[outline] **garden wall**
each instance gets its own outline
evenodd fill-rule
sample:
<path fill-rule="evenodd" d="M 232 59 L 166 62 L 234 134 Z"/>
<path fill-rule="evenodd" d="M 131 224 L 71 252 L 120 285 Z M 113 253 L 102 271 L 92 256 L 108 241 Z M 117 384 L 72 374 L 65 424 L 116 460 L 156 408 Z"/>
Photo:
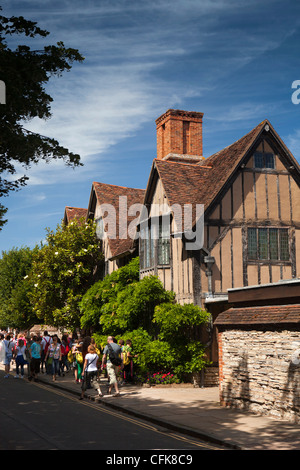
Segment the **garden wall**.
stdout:
<path fill-rule="evenodd" d="M 300 366 L 297 352 L 300 348 L 300 333 L 294 325 L 290 327 L 258 326 L 226 327 L 218 332 L 219 355 L 219 377 L 220 399 L 221 405 L 248 410 L 252 412 L 298 423 L 300 422 Z"/>

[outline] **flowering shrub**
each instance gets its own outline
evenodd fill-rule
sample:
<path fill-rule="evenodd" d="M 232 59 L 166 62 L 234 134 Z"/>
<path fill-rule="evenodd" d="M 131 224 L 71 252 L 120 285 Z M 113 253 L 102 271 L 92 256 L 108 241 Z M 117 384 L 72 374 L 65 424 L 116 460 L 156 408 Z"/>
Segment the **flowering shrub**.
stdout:
<path fill-rule="evenodd" d="M 143 383 L 146 383 L 151 385 L 154 384 L 175 384 L 180 383 L 180 381 L 178 377 L 174 374 L 170 372 L 156 372 L 158 373 L 148 374 L 145 379 L 144 377 Z"/>

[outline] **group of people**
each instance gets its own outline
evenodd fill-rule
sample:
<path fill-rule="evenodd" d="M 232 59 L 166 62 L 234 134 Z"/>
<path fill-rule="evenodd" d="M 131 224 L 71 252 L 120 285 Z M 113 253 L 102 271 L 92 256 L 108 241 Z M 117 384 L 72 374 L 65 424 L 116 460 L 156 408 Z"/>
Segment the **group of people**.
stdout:
<path fill-rule="evenodd" d="M 113 386 L 115 391 L 114 396 L 120 396 L 119 385 L 133 382 L 133 358 L 138 356 L 133 354 L 131 340 L 121 340 L 117 341 L 113 336 L 108 336 L 106 345 L 102 351 L 96 344 L 94 338 L 88 336 L 74 339 L 69 335 L 63 335 L 61 339 L 55 334 L 51 336 L 45 330 L 43 336 L 31 335 L 28 339 L 21 333 L 15 336 L 10 333 L 0 333 L 0 363 L 5 364 L 5 374 L 4 378 L 8 378 L 12 361 L 15 360 L 16 370 L 15 378 L 24 378 L 25 365 L 28 365 L 28 380 L 36 381 L 39 373 L 52 374 L 52 379 L 56 382 L 57 375 L 61 376 L 73 369 L 75 381 L 81 384 L 82 391 L 80 399 L 82 399 L 87 388 L 95 388 L 100 398 L 102 395 L 99 378 L 101 370 L 105 370 L 109 380 L 108 394 L 112 394 Z"/>
<path fill-rule="evenodd" d="M 9 378 L 9 374 L 12 361 L 15 360 L 16 368 L 16 373 L 15 378 L 24 378 L 25 365 L 28 365 L 28 380 L 36 380 L 39 373 L 44 371 L 44 367 L 46 373 L 53 375 L 53 380 L 56 380 L 56 376 L 64 373 L 64 368 L 69 371 L 70 367 L 66 357 L 72 345 L 72 339 L 67 335 L 63 335 L 61 339 L 55 334 L 51 336 L 45 331 L 43 337 L 32 334 L 27 338 L 22 332 L 17 335 L 10 333 L 0 333 L 0 363 L 4 364 L 5 368 L 5 374 L 4 378 Z"/>

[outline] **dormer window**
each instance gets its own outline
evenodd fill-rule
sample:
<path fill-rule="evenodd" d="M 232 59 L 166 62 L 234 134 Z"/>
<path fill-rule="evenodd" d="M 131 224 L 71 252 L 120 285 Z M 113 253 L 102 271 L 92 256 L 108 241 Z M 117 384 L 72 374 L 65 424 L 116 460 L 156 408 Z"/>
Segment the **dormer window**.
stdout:
<path fill-rule="evenodd" d="M 265 169 L 275 169 L 275 157 L 273 153 L 254 152 L 254 168 Z"/>

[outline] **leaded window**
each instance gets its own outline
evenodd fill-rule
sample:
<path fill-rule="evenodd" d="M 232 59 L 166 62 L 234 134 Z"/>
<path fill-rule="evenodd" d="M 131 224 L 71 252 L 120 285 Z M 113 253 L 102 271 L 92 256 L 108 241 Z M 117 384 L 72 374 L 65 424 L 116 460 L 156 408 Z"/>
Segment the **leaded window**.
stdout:
<path fill-rule="evenodd" d="M 169 218 L 164 219 L 160 217 L 161 218 L 154 218 L 149 220 L 145 223 L 143 223 L 140 229 L 140 263 L 141 269 L 153 268 L 156 262 L 159 265 L 169 265 L 170 261 L 170 223 Z"/>
<path fill-rule="evenodd" d="M 248 258 L 251 259 L 257 259 L 257 230 L 254 228 L 248 228 Z"/>
<path fill-rule="evenodd" d="M 170 262 L 170 226 L 166 224 L 162 223 L 160 223 L 159 228 L 158 249 L 158 264 L 161 265 L 168 265 Z"/>
<path fill-rule="evenodd" d="M 273 153 L 254 152 L 254 167 L 257 168 L 263 169 L 264 168 L 271 169 L 275 169 L 275 157 Z"/>
<path fill-rule="evenodd" d="M 290 257 L 289 248 L 289 244 L 288 229 L 278 228 L 248 228 L 248 260 L 274 260 L 289 261 Z"/>
<path fill-rule="evenodd" d="M 104 237 L 104 223 L 102 218 L 100 218 L 96 220 L 96 234 L 98 239 L 103 239 Z"/>

